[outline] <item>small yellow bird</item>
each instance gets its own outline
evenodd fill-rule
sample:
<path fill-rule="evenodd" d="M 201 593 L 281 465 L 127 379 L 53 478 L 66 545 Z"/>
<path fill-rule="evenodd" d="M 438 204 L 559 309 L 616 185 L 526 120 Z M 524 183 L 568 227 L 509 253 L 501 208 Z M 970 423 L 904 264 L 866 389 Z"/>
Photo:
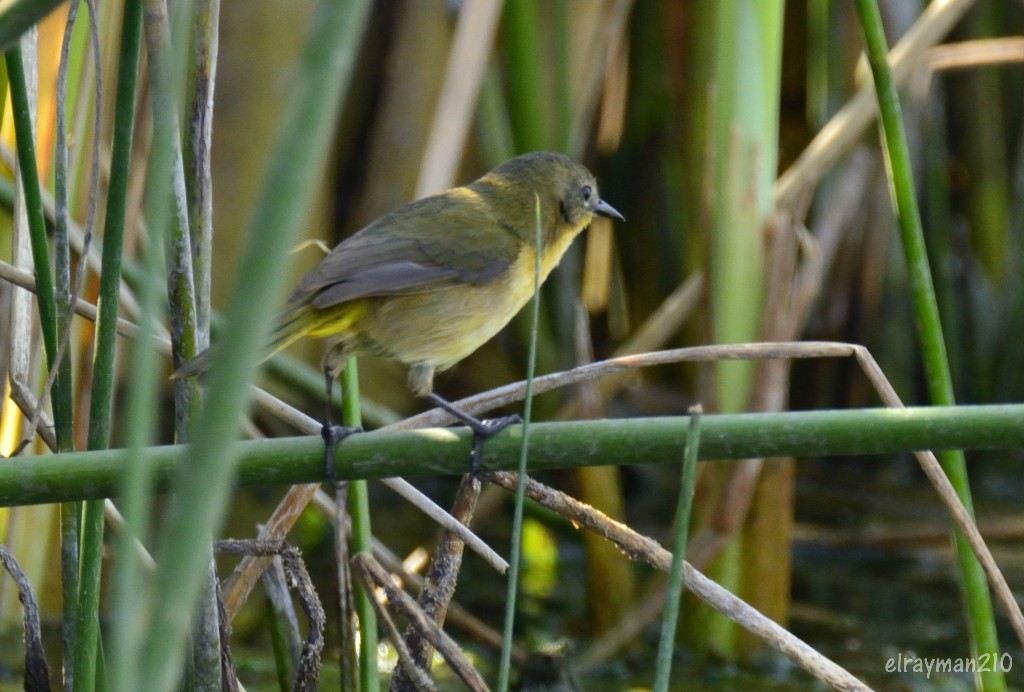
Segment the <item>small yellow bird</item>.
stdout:
<path fill-rule="evenodd" d="M 500 331 L 534 295 L 536 204 L 540 199 L 540 281 L 545 280 L 577 235 L 589 225 L 595 215 L 624 219 L 620 213 L 600 198 L 594 177 L 585 167 L 560 153 L 536 152 L 514 157 L 470 184 L 413 202 L 390 212 L 340 243 L 300 280 L 282 312 L 273 335 L 270 356 L 307 335 L 326 339 L 323 364 L 328 391 L 350 355 L 373 355 L 407 364 L 409 389 L 456 415 L 480 436 L 490 435 L 508 424 L 489 425 L 461 413 L 432 392 L 434 373 L 452 367 Z M 174 376 L 189 376 L 206 369 L 208 352 L 185 364 Z M 345 431 L 327 423 L 323 430 L 329 453 Z"/>

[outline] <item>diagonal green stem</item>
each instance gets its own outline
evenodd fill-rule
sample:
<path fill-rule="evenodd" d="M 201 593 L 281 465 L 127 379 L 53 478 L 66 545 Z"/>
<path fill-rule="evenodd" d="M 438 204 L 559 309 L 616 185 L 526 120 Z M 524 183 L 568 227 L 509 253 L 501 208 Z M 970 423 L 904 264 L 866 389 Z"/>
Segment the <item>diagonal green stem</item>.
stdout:
<path fill-rule="evenodd" d="M 53 368 L 57 347 L 55 291 L 50 264 L 49 250 L 35 155 L 34 132 L 29 103 L 21 49 L 16 45 L 5 53 L 16 136 L 16 142 L 29 228 L 35 275 L 37 300 L 45 350 L 48 366 Z"/>
<path fill-rule="evenodd" d="M 916 196 L 909 152 L 903 127 L 900 104 L 888 60 L 888 50 L 879 10 L 875 0 L 856 0 L 877 95 L 885 156 L 891 185 L 890 189 L 903 245 L 917 330 L 920 341 L 929 398 L 935 405 L 952 405 L 954 400 L 953 386 Z M 987 582 L 983 570 L 960 533 L 954 530 L 954 536 L 974 655 L 1000 652 Z M 968 510 L 973 511 L 963 452 L 945 452 L 939 455 L 939 460 Z M 1005 689 L 1005 681 L 1001 670 L 979 673 L 975 683 L 987 689 Z"/>

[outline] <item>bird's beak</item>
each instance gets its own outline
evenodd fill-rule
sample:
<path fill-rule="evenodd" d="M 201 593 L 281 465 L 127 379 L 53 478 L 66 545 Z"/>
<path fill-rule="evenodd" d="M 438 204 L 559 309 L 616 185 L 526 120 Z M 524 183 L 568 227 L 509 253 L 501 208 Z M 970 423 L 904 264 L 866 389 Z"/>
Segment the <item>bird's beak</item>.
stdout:
<path fill-rule="evenodd" d="M 602 200 L 599 200 L 594 208 L 594 213 L 601 216 L 609 218 L 616 218 L 623 221 L 625 220 L 621 213 L 609 204 Z"/>

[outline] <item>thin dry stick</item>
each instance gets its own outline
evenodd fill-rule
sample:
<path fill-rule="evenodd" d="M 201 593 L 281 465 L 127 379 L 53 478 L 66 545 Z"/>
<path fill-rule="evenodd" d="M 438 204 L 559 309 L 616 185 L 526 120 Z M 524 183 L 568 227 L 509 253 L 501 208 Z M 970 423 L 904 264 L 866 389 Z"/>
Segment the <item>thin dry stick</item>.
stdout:
<path fill-rule="evenodd" d="M 488 625 L 456 602 L 452 602 L 449 607 L 447 617 L 448 622 L 468 634 L 482 644 L 496 651 L 500 650 L 502 643 L 502 634 Z M 408 571 L 400 558 L 378 539 L 374 538 L 371 552 L 375 559 L 402 583 L 408 585 L 410 593 L 423 587 L 423 577 L 416 573 Z M 326 516 L 332 516 L 337 512 L 335 501 L 321 488 L 316 493 L 313 499 L 314 505 Z M 515 646 L 512 652 L 513 665 L 520 666 L 526 665 L 527 654 L 521 647 Z M 350 523 L 346 521 L 346 534 Z"/>
<path fill-rule="evenodd" d="M 685 362 L 709 362 L 721 360 L 754 360 L 833 357 L 838 358 L 852 357 L 854 345 L 838 342 L 800 342 L 756 343 L 697 346 L 617 357 L 534 378 L 534 393 L 539 394 L 604 376 L 647 367 Z M 525 381 L 520 381 L 471 396 L 456 402 L 460 410 L 475 414 L 521 401 L 525 394 Z M 403 430 L 450 425 L 456 420 L 441 409 L 433 409 L 386 426 L 380 430 Z"/>
<path fill-rule="evenodd" d="M 404 675 L 406 685 L 419 692 L 431 692 L 437 689 L 427 672 L 415 662 L 401 633 L 384 604 L 375 595 L 370 601 L 376 613 L 378 621 L 383 624 L 385 629 L 398 657 L 399 665 L 392 679 L 392 688 L 400 672 Z M 367 584 L 366 588 L 372 591 L 372 585 Z"/>
<path fill-rule="evenodd" d="M 462 562 L 464 543 L 452 532 L 445 532 L 436 548 L 422 586 L 417 602 L 424 615 L 440 627 L 444 623 L 455 589 Z M 481 490 L 481 483 L 477 474 L 467 474 L 462 477 L 453 505 L 452 514 L 466 525 L 470 525 Z M 434 650 L 422 631 L 410 624 L 405 633 L 405 640 L 415 666 L 427 669 Z M 401 685 L 409 680 L 403 669 L 395 673 L 391 689 L 402 689 Z"/>
<path fill-rule="evenodd" d="M 358 648 L 357 621 L 354 586 L 351 573 L 349 542 L 351 527 L 348 506 L 349 486 L 347 482 L 334 488 L 333 512 L 328 516 L 333 525 L 335 557 L 337 600 L 337 630 L 339 639 L 338 648 L 342 679 L 341 690 L 358 690 L 360 675 L 360 662 Z"/>
<path fill-rule="evenodd" d="M 56 452 L 57 446 L 53 421 L 46 413 L 33 391 L 20 379 L 9 378 L 11 398 L 25 417 L 31 419 L 34 412 L 39 411 L 40 419 L 33 424 L 33 429 L 40 437 L 51 452 Z M 25 447 L 23 439 L 10 456 L 17 456 Z"/>
<path fill-rule="evenodd" d="M 929 72 L 999 66 L 1016 63 L 1024 62 L 1024 37 L 1018 36 L 969 40 L 939 45 L 928 50 L 926 57 L 927 68 Z"/>
<path fill-rule="evenodd" d="M 368 553 L 356 553 L 351 560 L 356 574 L 363 582 L 370 593 L 374 593 L 379 589 L 393 606 L 417 628 L 418 628 L 448 663 L 452 669 L 471 690 L 488 690 L 487 685 L 453 640 L 422 612 L 411 596 L 396 586 L 387 573 Z"/>
<path fill-rule="evenodd" d="M 19 599 L 23 607 L 24 640 L 26 648 L 24 690 L 50 690 L 50 676 L 41 638 L 40 616 L 37 602 L 29 580 L 11 552 L 6 546 L 0 545 L 0 563 L 17 585 Z"/>
<path fill-rule="evenodd" d="M 478 0 L 462 4 L 442 87 L 422 161 L 415 193 L 417 199 L 440 191 L 451 186 L 461 157 L 488 63 L 503 4 L 503 0 Z"/>
<path fill-rule="evenodd" d="M 1015 598 L 981 534 L 971 514 L 964 505 L 932 451 L 919 451 L 914 453 L 922 469 L 951 515 L 955 525 L 959 528 L 971 547 L 972 551 L 982 566 L 995 592 L 997 599 L 1002 605 L 1020 642 L 1024 645 L 1024 616 Z M 899 408 L 905 407 L 896 392 L 868 350 L 862 346 L 857 346 L 854 351 L 855 357 L 883 401 L 888 407 Z"/>
<path fill-rule="evenodd" d="M 688 589 L 716 610 L 784 654 L 813 675 L 835 689 L 850 690 L 867 690 L 866 686 L 844 669 L 777 624 L 699 572 L 688 563 L 684 563 L 683 580 Z M 644 561 L 658 569 L 667 572 L 671 563 L 671 553 L 663 548 L 653 539 L 642 535 L 567 495 L 528 478 L 525 492 L 532 500 L 568 519 L 575 525 L 588 529 L 611 541 L 632 559 Z M 515 474 L 508 472 L 496 472 L 486 476 L 489 480 L 511 492 L 516 487 L 517 479 Z"/>
<path fill-rule="evenodd" d="M 321 668 L 320 655 L 324 645 L 324 634 L 326 617 L 299 550 L 293 546 L 283 541 L 261 541 L 257 539 L 243 540 L 228 539 L 216 542 L 216 552 L 231 555 L 244 555 L 257 554 L 273 559 L 276 555 L 280 557 L 288 578 L 288 583 L 294 588 L 296 596 L 309 622 L 309 632 L 303 643 L 294 680 L 294 690 L 315 690 Z"/>

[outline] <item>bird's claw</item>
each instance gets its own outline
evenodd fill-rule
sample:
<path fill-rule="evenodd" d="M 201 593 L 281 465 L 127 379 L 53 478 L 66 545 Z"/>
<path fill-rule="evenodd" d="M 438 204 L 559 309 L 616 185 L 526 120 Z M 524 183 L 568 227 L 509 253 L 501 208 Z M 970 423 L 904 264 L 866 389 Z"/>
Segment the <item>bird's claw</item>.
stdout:
<path fill-rule="evenodd" d="M 334 467 L 334 454 L 336 446 L 350 435 L 363 432 L 362 427 L 350 427 L 328 424 L 324 424 L 321 429 L 321 436 L 325 444 L 325 454 L 324 463 L 325 475 L 331 484 L 336 490 L 341 488 L 344 482 L 337 479 Z"/>
<path fill-rule="evenodd" d="M 522 418 L 516 414 L 513 414 L 492 419 L 476 419 L 475 424 L 469 426 L 474 433 L 471 457 L 471 474 L 480 475 L 483 470 L 482 456 L 483 444 L 485 440 L 499 433 L 508 427 L 522 423 Z"/>

